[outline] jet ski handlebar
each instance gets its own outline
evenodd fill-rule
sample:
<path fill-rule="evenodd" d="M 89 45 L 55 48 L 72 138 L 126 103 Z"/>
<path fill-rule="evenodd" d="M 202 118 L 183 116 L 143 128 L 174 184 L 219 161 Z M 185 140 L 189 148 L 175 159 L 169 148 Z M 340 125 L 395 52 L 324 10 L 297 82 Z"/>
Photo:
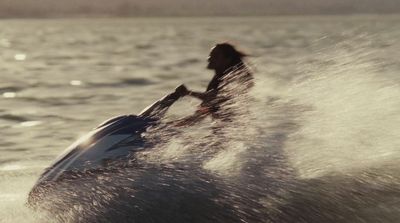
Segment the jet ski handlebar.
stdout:
<path fill-rule="evenodd" d="M 177 87 L 174 92 L 166 95 L 165 96 L 154 103 L 147 107 L 138 114 L 138 116 L 145 118 L 159 117 L 160 116 L 175 102 L 182 97 L 186 95 L 187 91 L 186 87 L 182 84 Z"/>

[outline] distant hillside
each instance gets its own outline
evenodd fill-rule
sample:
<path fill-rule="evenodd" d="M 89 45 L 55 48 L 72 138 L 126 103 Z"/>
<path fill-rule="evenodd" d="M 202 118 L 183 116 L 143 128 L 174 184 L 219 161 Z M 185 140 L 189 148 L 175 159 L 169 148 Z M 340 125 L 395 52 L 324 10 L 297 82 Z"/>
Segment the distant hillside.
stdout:
<path fill-rule="evenodd" d="M 0 0 L 0 17 L 30 17 L 87 16 L 197 16 L 218 15 L 223 16 L 246 15 L 268 15 L 291 14 L 340 14 L 363 13 L 396 13 L 400 12 L 400 0 L 85 0 Z"/>

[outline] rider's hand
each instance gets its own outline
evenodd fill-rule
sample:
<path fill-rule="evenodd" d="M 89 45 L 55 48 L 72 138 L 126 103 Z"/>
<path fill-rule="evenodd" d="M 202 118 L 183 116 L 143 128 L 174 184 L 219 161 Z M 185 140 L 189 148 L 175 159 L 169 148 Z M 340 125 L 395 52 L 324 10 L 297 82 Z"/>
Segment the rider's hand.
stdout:
<path fill-rule="evenodd" d="M 189 94 L 189 90 L 187 89 L 185 85 L 181 84 L 183 85 L 178 86 L 175 90 L 175 93 L 182 97 L 187 95 Z"/>

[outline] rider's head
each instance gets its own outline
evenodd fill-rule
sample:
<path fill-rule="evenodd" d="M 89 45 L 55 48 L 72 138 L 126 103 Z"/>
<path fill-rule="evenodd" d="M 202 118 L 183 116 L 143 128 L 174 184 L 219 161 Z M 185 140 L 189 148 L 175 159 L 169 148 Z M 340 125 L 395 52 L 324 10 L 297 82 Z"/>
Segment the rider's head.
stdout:
<path fill-rule="evenodd" d="M 207 68 L 210 69 L 222 71 L 226 71 L 228 69 L 232 67 L 243 63 L 242 59 L 248 55 L 236 49 L 232 44 L 228 43 L 219 43 L 214 46 L 211 51 L 208 58 L 208 64 Z"/>

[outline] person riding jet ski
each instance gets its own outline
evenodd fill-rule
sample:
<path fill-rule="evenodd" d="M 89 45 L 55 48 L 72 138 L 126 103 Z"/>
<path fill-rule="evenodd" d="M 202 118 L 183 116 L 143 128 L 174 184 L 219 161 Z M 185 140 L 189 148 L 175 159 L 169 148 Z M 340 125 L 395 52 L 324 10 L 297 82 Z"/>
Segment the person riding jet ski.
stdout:
<path fill-rule="evenodd" d="M 239 74 L 247 80 L 242 82 L 248 87 L 252 85 L 252 76 L 242 59 L 247 55 L 237 50 L 234 46 L 228 43 L 222 43 L 216 45 L 211 51 L 208 61 L 209 61 L 208 68 L 215 70 L 215 74 L 208 86 L 206 92 L 201 93 L 188 90 L 184 85 L 177 87 L 173 93 L 167 95 L 145 109 L 139 115 L 123 115 L 107 120 L 68 147 L 65 153 L 58 158 L 40 177 L 29 194 L 28 203 L 34 204 L 37 197 L 41 195 L 42 189 L 54 183 L 61 181 L 79 177 L 83 174 L 90 174 L 128 167 L 135 165 L 135 154 L 146 149 L 151 147 L 143 137 L 148 128 L 158 125 L 162 117 L 171 105 L 180 98 L 187 95 L 195 97 L 202 100 L 200 107 L 195 114 L 187 118 L 170 123 L 176 126 L 187 125 L 199 121 L 209 114 L 214 118 L 220 118 L 217 113 L 220 109 L 219 105 L 230 99 L 218 97 L 225 78 L 232 78 L 232 74 Z"/>

